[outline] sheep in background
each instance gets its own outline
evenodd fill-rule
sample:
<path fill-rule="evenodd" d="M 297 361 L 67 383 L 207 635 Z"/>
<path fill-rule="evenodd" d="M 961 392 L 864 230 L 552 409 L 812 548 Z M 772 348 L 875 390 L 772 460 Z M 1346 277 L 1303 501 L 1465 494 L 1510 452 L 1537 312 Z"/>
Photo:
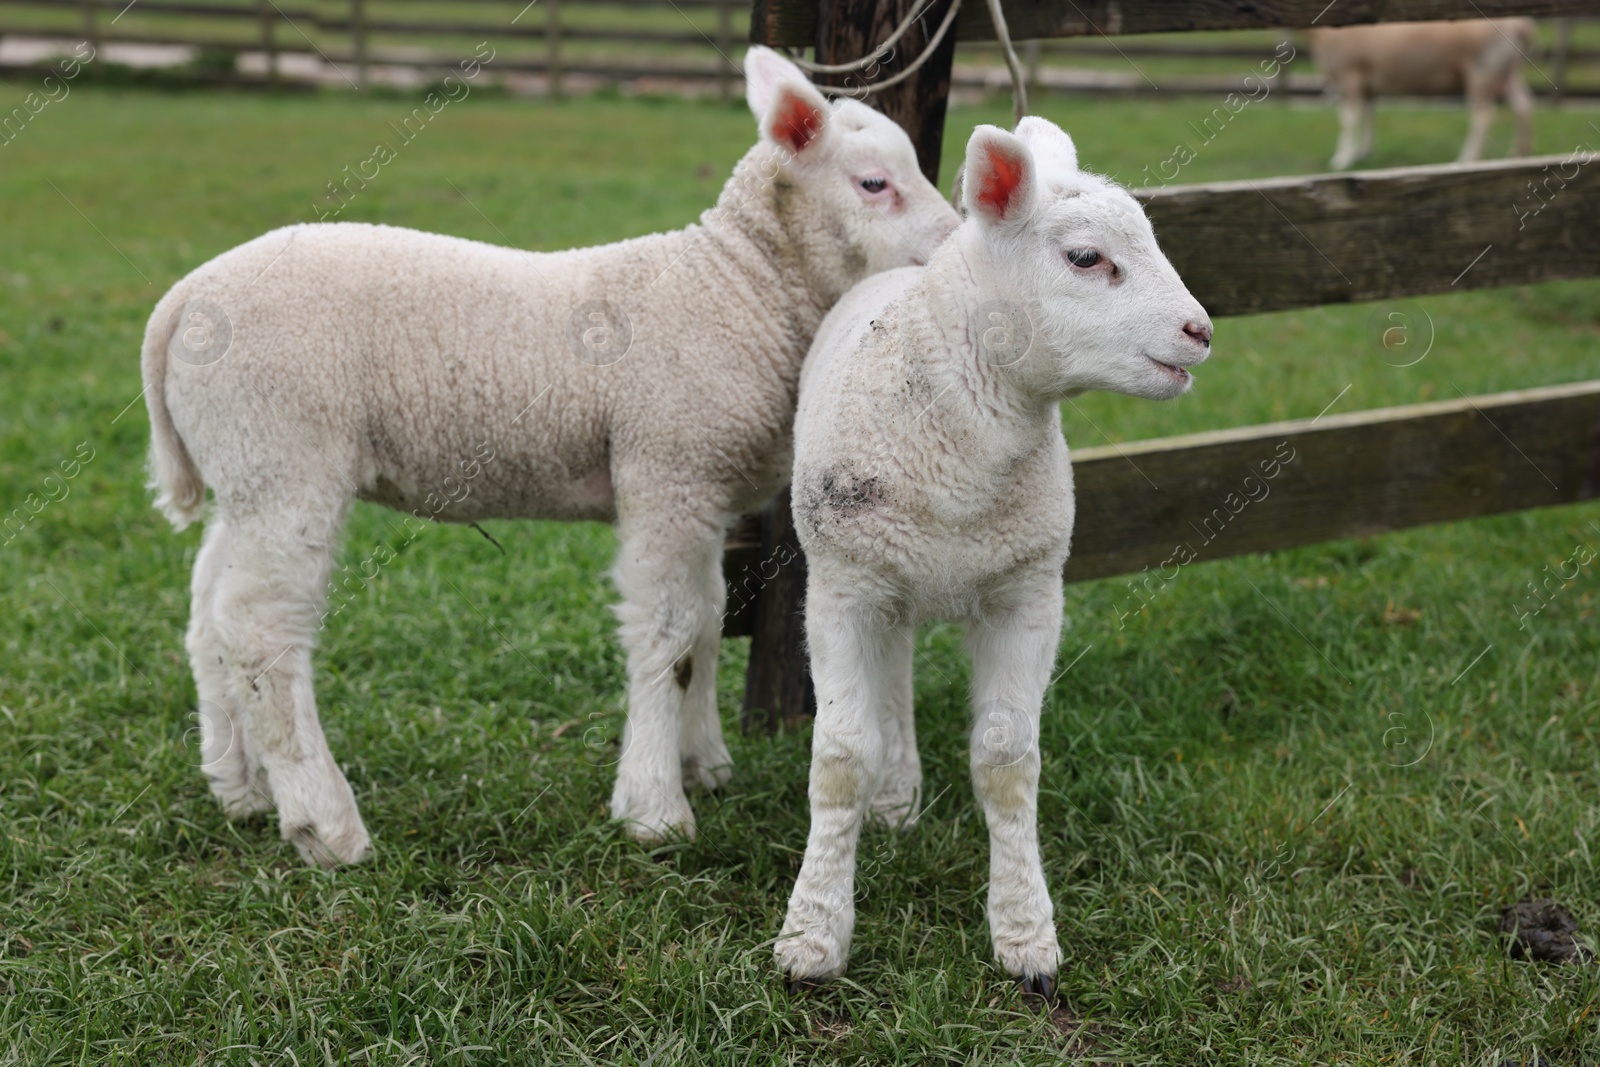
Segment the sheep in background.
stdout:
<path fill-rule="evenodd" d="M 1381 95 L 1442 96 L 1465 95 L 1470 111 L 1470 127 L 1457 161 L 1480 160 L 1499 98 L 1506 97 L 1516 120 L 1516 155 L 1531 153 L 1533 97 L 1523 77 L 1522 66 L 1527 52 L 1535 46 L 1535 25 L 1527 18 L 1500 19 L 1381 24 L 1307 30 L 1308 43 L 1313 59 L 1339 97 L 1341 135 L 1330 166 L 1340 171 L 1367 157 L 1372 150 L 1374 98 Z"/>
<path fill-rule="evenodd" d="M 855 852 L 868 810 L 902 825 L 915 814 L 922 787 L 912 708 L 913 632 L 920 619 L 964 621 L 973 662 L 970 773 L 990 832 L 989 918 L 995 954 L 1029 992 L 1052 997 L 1060 956 L 1038 845 L 1039 716 L 1062 626 L 1063 578 L 1074 514 L 1071 468 L 1059 412 L 1062 398 L 1093 388 L 1164 400 L 1189 390 L 1190 368 L 1209 355 L 1211 321 L 1164 257 L 1139 203 L 1114 183 L 1079 170 L 1071 138 L 1049 122 L 1027 117 L 1013 133 L 980 125 L 967 145 L 963 194 L 968 218 L 923 268 L 892 271 L 858 284 L 823 322 L 802 374 L 792 487 L 795 524 L 808 561 L 806 625 L 818 706 L 810 778 L 811 829 L 776 953 L 793 985 L 842 975 L 853 934 Z"/>
<path fill-rule="evenodd" d="M 311 655 L 343 519 L 356 497 L 445 522 L 517 517 L 615 521 L 620 543 L 614 571 L 629 678 L 628 715 L 610 810 L 641 840 L 694 832 L 684 781 L 714 789 L 730 774 L 715 698 L 724 532 L 738 515 L 761 507 L 788 479 L 799 368 L 818 323 L 843 291 L 872 272 L 923 262 L 958 219 L 920 170 L 909 137 L 889 119 L 852 100 L 829 104 L 790 62 L 756 47 L 746 57 L 747 98 L 762 133 L 698 226 L 596 248 L 541 254 L 385 226 L 314 223 L 275 231 L 215 258 L 176 284 L 153 311 L 142 352 L 157 504 L 180 529 L 200 515 L 207 485 L 216 497 L 195 567 L 187 642 L 201 703 L 203 768 L 224 808 L 235 816 L 276 806 L 281 832 L 310 863 L 359 861 L 371 846 L 353 796 L 322 735 L 312 689 Z"/>

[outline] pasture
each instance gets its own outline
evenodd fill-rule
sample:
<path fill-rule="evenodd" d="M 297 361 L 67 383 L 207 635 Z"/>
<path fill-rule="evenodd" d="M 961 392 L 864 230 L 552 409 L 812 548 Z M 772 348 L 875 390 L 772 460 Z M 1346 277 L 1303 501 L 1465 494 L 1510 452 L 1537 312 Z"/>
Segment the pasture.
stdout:
<path fill-rule="evenodd" d="M 934 626 L 918 636 L 916 696 L 929 806 L 913 836 L 872 829 L 863 840 L 856 947 L 847 980 L 797 999 L 783 992 L 770 953 L 805 840 L 808 733 L 738 737 L 745 641 L 724 645 L 719 688 L 737 771 L 723 794 L 695 799 L 700 839 L 647 851 L 605 821 L 625 681 L 605 573 L 614 538 L 604 526 L 488 523 L 504 554 L 472 528 L 430 527 L 329 621 L 316 665 L 323 721 L 374 837 L 374 859 L 334 874 L 304 868 L 267 819 L 231 825 L 204 789 L 182 633 L 197 529 L 175 536 L 142 490 L 147 432 L 136 357 L 146 315 L 167 286 L 198 263 L 265 230 L 340 207 L 323 194 L 415 105 L 408 97 L 149 95 L 84 85 L 40 113 L 0 154 L 0 511 L 21 507 L 64 462 L 77 471 L 0 556 L 0 1063 L 1048 1064 L 1070 1059 L 1157 1064 L 1480 1064 L 1593 1061 L 1600 969 L 1510 961 L 1496 931 L 1500 909 L 1530 893 L 1562 900 L 1588 932 L 1600 930 L 1599 563 L 1586 565 L 1535 614 L 1528 586 L 1600 538 L 1600 505 L 1528 513 L 1186 568 L 1139 614 L 1122 579 L 1068 586 L 1066 631 L 1042 729 L 1041 837 L 1066 964 L 1060 1010 L 1037 1016 L 988 957 L 986 837 L 967 782 L 964 660 L 956 631 Z M 439 113 L 338 215 L 550 250 L 684 225 L 710 203 L 755 130 L 741 106 L 605 97 L 536 104 L 477 93 Z M 1082 446 L 1600 377 L 1600 281 L 1420 298 L 1433 346 L 1409 367 L 1372 340 L 1373 304 L 1223 320 L 1193 395 L 1165 405 L 1091 394 L 1066 408 L 1069 442 Z M 1184 142 L 1197 147 L 1181 182 L 1322 171 L 1336 135 L 1332 110 L 1253 103 L 1207 142 L 1208 100 L 1075 101 L 1044 96 L 1035 107 L 1075 135 L 1084 164 L 1132 184 Z M 1453 159 L 1466 123 L 1462 111 L 1380 107 L 1375 167 Z M 1600 112 L 1538 113 L 1536 152 L 1600 143 Z M 356 568 L 393 535 L 379 509 L 358 507 L 340 561 Z M 944 185 L 974 122 L 1008 120 L 1001 103 L 950 113 Z"/>

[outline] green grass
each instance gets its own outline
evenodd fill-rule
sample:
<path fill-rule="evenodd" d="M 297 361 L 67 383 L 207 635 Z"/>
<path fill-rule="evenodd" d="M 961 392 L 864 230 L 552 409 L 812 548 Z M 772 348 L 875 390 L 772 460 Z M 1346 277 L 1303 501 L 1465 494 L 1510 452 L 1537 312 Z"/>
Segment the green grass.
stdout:
<path fill-rule="evenodd" d="M 372 862 L 333 874 L 304 869 L 268 820 L 230 825 L 203 786 L 181 635 L 197 532 L 175 535 L 147 504 L 137 351 L 148 308 L 186 270 L 269 227 L 311 217 L 325 183 L 362 158 L 410 103 L 345 97 L 152 96 L 81 87 L 0 150 L 0 511 L 18 507 L 84 441 L 96 455 L 0 558 L 0 1063 L 1054 1064 L 1076 1055 L 1147 1064 L 1490 1064 L 1540 1051 L 1562 1065 L 1594 1061 L 1600 970 L 1509 962 L 1494 932 L 1499 909 L 1529 892 L 1557 897 L 1598 930 L 1600 579 L 1590 568 L 1521 631 L 1511 609 L 1541 568 L 1600 538 L 1592 504 L 1186 568 L 1147 612 L 1118 628 L 1119 581 L 1070 586 L 1068 630 L 1043 732 L 1042 845 L 1069 965 L 1056 1018 L 1031 1015 L 987 956 L 985 836 L 966 781 L 964 667 L 955 630 L 932 626 L 919 638 L 917 697 L 930 807 L 914 836 L 865 838 L 856 947 L 848 981 L 798 1000 L 781 993 L 769 954 L 805 838 L 807 733 L 744 740 L 733 727 L 745 649 L 729 641 L 720 681 L 738 772 L 722 796 L 698 799 L 699 842 L 649 852 L 626 841 L 604 817 L 624 681 L 604 576 L 614 539 L 602 526 L 494 522 L 504 557 L 472 530 L 432 528 L 332 623 L 317 661 L 323 719 L 377 843 Z M 591 99 L 548 105 L 477 96 L 442 113 L 344 214 L 541 249 L 601 241 L 684 223 L 707 205 L 753 132 L 748 115 L 709 104 Z M 1348 385 L 1336 411 L 1600 376 L 1600 284 L 1569 283 L 1420 300 L 1439 333 L 1430 358 L 1404 371 L 1383 364 L 1362 337 L 1371 305 L 1222 321 L 1196 393 L 1173 405 L 1088 396 L 1068 416 L 1075 445 L 1313 415 Z M 1185 181 L 1317 171 L 1335 139 L 1333 114 L 1267 105 L 1249 108 L 1184 172 Z M 1043 100 L 1077 137 L 1086 164 L 1128 178 L 1168 154 L 1202 104 Z M 1466 122 L 1458 112 L 1382 111 L 1377 165 L 1450 159 Z M 1594 113 L 1540 114 L 1540 150 L 1570 150 Z M 360 561 L 384 529 L 379 511 L 358 508 L 343 557 Z M 953 113 L 949 159 L 975 121 L 1002 118 L 1002 106 Z"/>

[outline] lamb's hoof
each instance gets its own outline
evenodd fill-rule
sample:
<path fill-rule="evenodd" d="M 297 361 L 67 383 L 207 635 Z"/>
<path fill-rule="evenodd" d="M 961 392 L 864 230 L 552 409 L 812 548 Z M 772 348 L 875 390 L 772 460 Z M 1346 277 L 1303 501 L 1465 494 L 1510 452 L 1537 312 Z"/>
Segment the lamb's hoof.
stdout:
<path fill-rule="evenodd" d="M 734 774 L 730 756 L 724 755 L 718 763 L 706 762 L 692 758 L 683 760 L 681 766 L 683 780 L 687 788 L 705 792 L 714 792 L 729 782 Z"/>
<path fill-rule="evenodd" d="M 819 984 L 841 976 L 845 971 L 848 955 L 848 947 L 844 942 L 848 934 L 843 937 L 826 923 L 810 928 L 786 924 L 784 932 L 774 946 L 774 954 L 780 971 L 789 983 L 800 982 Z"/>
<path fill-rule="evenodd" d="M 792 996 L 799 996 L 822 988 L 826 983 L 820 980 L 808 978 L 790 978 L 786 976 L 785 984 L 788 994 Z"/>
<path fill-rule="evenodd" d="M 248 784 L 241 787 L 233 784 L 212 780 L 211 791 L 227 817 L 234 820 L 242 820 L 273 809 L 273 799 L 263 780 L 260 785 Z"/>
<path fill-rule="evenodd" d="M 320 832 L 312 826 L 284 827 L 283 836 L 294 845 L 302 858 L 307 864 L 325 869 L 332 869 L 342 865 L 360 862 L 371 852 L 370 837 L 357 819 L 355 825 L 328 832 Z"/>
<path fill-rule="evenodd" d="M 873 819 L 902 834 L 908 834 L 915 830 L 919 813 L 914 800 L 908 801 L 901 800 L 885 801 L 874 800 L 870 810 Z"/>
<path fill-rule="evenodd" d="M 677 841 L 692 842 L 695 838 L 695 816 L 686 798 L 680 790 L 674 798 L 666 799 L 664 790 L 627 785 L 624 778 L 619 777 L 610 806 L 611 818 L 623 823 L 624 833 L 641 844 L 653 845 Z"/>
<path fill-rule="evenodd" d="M 677 816 L 659 813 L 648 813 L 633 817 L 614 813 L 613 817 L 622 822 L 624 831 L 628 837 L 641 844 L 650 846 L 676 842 L 694 842 L 696 834 L 693 812 L 686 807 L 683 813 Z"/>
<path fill-rule="evenodd" d="M 1026 1001 L 1040 1010 L 1047 1010 L 1055 1005 L 1057 996 L 1057 984 L 1055 975 L 1021 975 L 1017 980 L 1019 988 Z"/>

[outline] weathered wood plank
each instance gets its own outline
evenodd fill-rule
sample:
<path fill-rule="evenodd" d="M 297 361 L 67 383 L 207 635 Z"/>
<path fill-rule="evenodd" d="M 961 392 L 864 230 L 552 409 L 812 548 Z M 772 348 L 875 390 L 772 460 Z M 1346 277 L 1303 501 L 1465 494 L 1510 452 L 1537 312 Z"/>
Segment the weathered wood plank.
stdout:
<path fill-rule="evenodd" d="M 815 694 L 804 649 L 803 603 L 806 583 L 806 563 L 793 527 L 789 490 L 785 488 L 762 515 L 760 561 L 756 568 L 757 588 L 749 610 L 751 643 L 741 724 L 743 733 L 774 733 L 780 722 L 792 726 L 815 712 Z M 747 595 L 748 583 L 743 583 L 729 595 Z"/>
<path fill-rule="evenodd" d="M 1330 25 L 1510 16 L 1600 15 L 1600 1 L 1580 0 L 1345 0 L 1331 5 L 1325 0 L 1083 0 L 1071 4 L 1057 0 L 1004 0 L 1003 6 L 1012 38 L 1018 40 L 1081 36 Z M 817 0 L 754 0 L 750 40 L 775 47 L 806 47 L 814 41 L 817 22 Z M 960 41 L 978 41 L 995 39 L 986 4 L 974 0 L 965 4 L 954 28 Z"/>
<path fill-rule="evenodd" d="M 1198 185 L 1138 188 L 1146 181 L 1159 181 L 1164 164 L 1157 163 L 1138 175 L 1120 175 L 1144 202 L 1164 250 L 1199 301 L 1214 315 L 1229 315 L 1600 275 L 1600 156 L 1593 152 L 1598 136 L 1587 150 L 1559 156 Z"/>
<path fill-rule="evenodd" d="M 1594 495 L 1591 470 L 1600 400 L 1600 380 L 1584 383 L 1467 398 L 1074 451 L 1077 511 L 1068 582 L 1140 572 L 1135 586 L 1158 588 L 1187 563 L 1577 501 Z"/>

